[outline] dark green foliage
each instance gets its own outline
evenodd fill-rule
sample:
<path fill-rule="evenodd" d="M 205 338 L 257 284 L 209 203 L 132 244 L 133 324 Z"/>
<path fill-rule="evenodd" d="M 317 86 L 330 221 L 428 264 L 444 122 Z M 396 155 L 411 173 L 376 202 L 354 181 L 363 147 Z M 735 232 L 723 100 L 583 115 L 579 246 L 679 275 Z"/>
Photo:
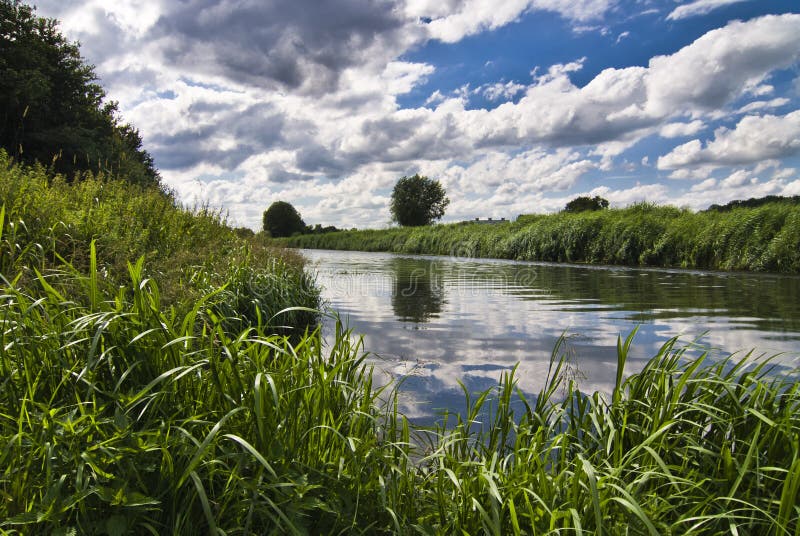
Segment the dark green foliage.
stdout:
<path fill-rule="evenodd" d="M 103 101 L 106 93 L 98 84 L 92 67 L 83 62 L 77 44 L 71 43 L 60 34 L 56 20 L 37 17 L 32 8 L 16 0 L 0 0 L 0 146 L 19 161 L 31 163 L 38 161 L 71 178 L 75 172 L 91 171 L 112 174 L 139 185 L 158 185 L 160 179 L 149 154 L 141 148 L 142 140 L 136 128 L 119 122 L 116 103 Z"/>
<path fill-rule="evenodd" d="M 283 201 L 275 201 L 263 214 L 263 229 L 270 237 L 288 237 L 298 233 L 302 233 L 306 231 L 306 226 L 299 213 L 290 203 Z"/>
<path fill-rule="evenodd" d="M 428 225 L 442 217 L 449 202 L 444 190 L 439 181 L 417 174 L 410 177 L 403 177 L 396 183 L 391 196 L 391 204 L 390 208 L 393 221 L 402 226 L 421 226 Z"/>
<path fill-rule="evenodd" d="M 608 208 L 609 204 L 608 200 L 598 196 L 593 197 L 581 196 L 569 201 L 566 205 L 564 211 L 574 213 L 578 212 L 600 210 Z"/>
<path fill-rule="evenodd" d="M 724 212 L 710 211 L 697 213 L 672 207 L 641 203 L 622 209 L 522 216 L 516 222 L 488 225 L 466 223 L 420 228 L 350 231 L 317 236 L 297 237 L 282 243 L 295 247 L 375 251 L 498 258 L 538 261 L 594 263 L 605 264 L 800 273 L 800 205 L 778 201 L 753 208 L 739 208 Z"/>
<path fill-rule="evenodd" d="M 251 238 L 255 238 L 255 232 L 251 229 L 247 227 L 237 227 L 233 229 L 233 230 L 238 237 L 244 239 Z"/>
<path fill-rule="evenodd" d="M 735 208 L 753 208 L 772 203 L 783 202 L 793 204 L 800 204 L 800 196 L 790 196 L 792 197 L 769 195 L 761 198 L 752 198 L 745 200 L 735 200 L 723 205 L 714 204 L 708 207 L 707 211 L 718 211 L 720 212 L 729 211 Z"/>
<path fill-rule="evenodd" d="M 334 226 L 323 226 L 320 224 L 315 224 L 313 227 L 309 225 L 305 228 L 304 234 L 322 234 L 341 231 L 338 229 Z"/>

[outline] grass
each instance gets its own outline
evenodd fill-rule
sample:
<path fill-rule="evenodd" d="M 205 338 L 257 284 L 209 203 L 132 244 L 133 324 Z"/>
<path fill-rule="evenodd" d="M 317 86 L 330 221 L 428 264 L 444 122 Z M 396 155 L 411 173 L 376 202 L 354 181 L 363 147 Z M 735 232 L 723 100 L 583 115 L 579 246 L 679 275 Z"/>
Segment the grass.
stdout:
<path fill-rule="evenodd" d="M 763 356 L 734 356 L 722 361 L 687 358 L 674 340 L 667 341 L 639 374 L 622 375 L 634 334 L 618 344 L 617 383 L 611 395 L 579 392 L 571 381 L 561 346 L 555 347 L 546 386 L 533 398 L 517 390 L 514 370 L 506 374 L 494 390 L 465 394 L 465 409 L 429 429 L 416 429 L 398 412 L 395 387 L 374 388 L 360 341 L 339 326 L 327 342 L 309 320 L 317 316 L 302 304 L 314 296 L 313 283 L 293 262 L 279 259 L 255 243 L 235 241 L 219 216 L 135 198 L 155 194 L 106 181 L 68 186 L 38 170 L 0 165 L 3 191 L 0 316 L 0 534 L 745 534 L 800 535 L 800 390 L 797 371 L 774 371 Z M 121 214 L 137 214 L 143 228 L 129 237 L 137 244 L 109 242 L 106 235 L 127 236 Z M 147 249 L 130 263 L 122 255 Z M 169 250 L 188 263 L 180 265 L 163 251 Z"/>
<path fill-rule="evenodd" d="M 303 271 L 303 258 L 289 251 L 272 247 L 257 238 L 243 240 L 227 225 L 223 216 L 204 207 L 189 209 L 179 206 L 173 197 L 156 188 L 144 188 L 108 177 L 87 174 L 72 182 L 59 175 L 53 176 L 42 167 L 17 166 L 0 149 L 0 272 L 9 279 L 18 276 L 21 287 L 37 281 L 36 270 L 43 274 L 52 269 L 67 269 L 77 274 L 90 274 L 89 252 L 94 246 L 96 267 L 94 284 L 112 289 L 129 281 L 127 261 L 146 256 L 145 275 L 158 283 L 164 303 L 182 312 L 193 307 L 198 299 L 221 286 L 225 299 L 217 300 L 218 314 L 230 319 L 237 317 L 239 326 L 255 321 L 257 315 L 273 316 L 276 312 L 291 307 L 317 308 L 320 297 L 311 276 Z M 296 310 L 280 320 L 289 325 L 306 325 L 316 323 L 316 315 L 307 311 Z M 68 285 L 63 277 L 60 284 Z"/>
<path fill-rule="evenodd" d="M 610 397 L 578 392 L 563 369 L 560 348 L 555 349 L 546 388 L 531 400 L 516 389 L 514 372 L 506 374 L 496 389 L 476 394 L 465 392 L 465 411 L 428 430 L 415 430 L 398 411 L 391 393 L 373 388 L 360 343 L 340 328 L 325 347 L 318 329 L 296 339 L 274 334 L 264 322 L 234 332 L 213 307 L 223 294 L 210 292 L 182 316 L 163 306 L 156 282 L 142 278 L 142 261 L 129 266 L 129 282 L 110 296 L 102 292 L 93 300 L 92 274 L 79 278 L 68 270 L 40 276 L 38 289 L 24 291 L 8 281 L 2 295 L 3 340 L 0 355 L 0 530 L 4 534 L 159 534 L 340 533 L 455 534 L 799 534 L 800 526 L 800 390 L 796 373 L 772 374 L 767 361 L 740 356 L 720 362 L 688 361 L 669 340 L 640 373 L 625 378 L 620 374 Z M 62 279 L 84 292 L 69 299 L 57 290 Z M 618 371 L 624 367 L 632 336 L 618 346 Z"/>
<path fill-rule="evenodd" d="M 86 294 L 70 300 L 55 289 L 64 277 L 74 284 L 75 274 L 63 272 L 42 276 L 36 296 L 8 284 L 2 297 L 3 347 L 0 360 L 3 381 L 0 397 L 0 468 L 0 529 L 5 533 L 54 533 L 69 529 L 81 534 L 173 533 L 198 534 L 225 532 L 262 533 L 268 530 L 302 533 L 342 521 L 338 501 L 359 495 L 361 458 L 367 457 L 377 438 L 365 432 L 372 426 L 371 398 L 352 386 L 368 383 L 348 339 L 342 338 L 329 354 L 323 352 L 318 332 L 309 333 L 293 345 L 288 336 L 273 335 L 266 322 L 235 332 L 214 305 L 225 296 L 212 291 L 183 316 L 161 304 L 156 282 L 142 278 L 142 262 L 129 266 L 130 282 L 110 295 L 93 302 L 91 277 L 80 280 Z"/>
<path fill-rule="evenodd" d="M 651 266 L 791 273 L 800 273 L 800 204 L 775 201 L 756 207 L 742 207 L 724 212 L 715 211 L 699 212 L 642 203 L 625 208 L 590 212 L 524 216 L 513 222 L 490 225 L 463 223 L 413 228 L 396 228 L 381 230 L 345 231 L 321 235 L 303 235 L 275 241 L 292 247 L 375 251 L 515 259 L 533 261 L 592 263 L 637 266 Z"/>

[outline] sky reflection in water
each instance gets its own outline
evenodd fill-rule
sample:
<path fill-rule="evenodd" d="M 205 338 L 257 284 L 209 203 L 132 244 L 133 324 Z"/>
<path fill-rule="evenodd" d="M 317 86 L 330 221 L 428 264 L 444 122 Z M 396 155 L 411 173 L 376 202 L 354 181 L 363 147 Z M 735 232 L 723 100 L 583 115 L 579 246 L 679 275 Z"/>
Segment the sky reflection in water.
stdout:
<path fill-rule="evenodd" d="M 800 366 L 800 277 L 756 274 L 577 266 L 448 257 L 423 257 L 375 253 L 305 250 L 323 290 L 323 297 L 354 333 L 364 335 L 365 349 L 374 353 L 378 381 L 404 377 L 401 400 L 404 414 L 420 423 L 430 422 L 444 410 L 458 411 L 464 404 L 459 379 L 472 393 L 495 386 L 502 373 L 519 364 L 517 380 L 524 393 L 535 394 L 544 384 L 553 348 L 561 334 L 567 335 L 566 346 L 581 391 L 610 390 L 614 381 L 616 362 L 616 340 L 640 326 L 625 373 L 636 372 L 671 337 L 678 336 L 685 345 L 698 339 L 717 356 L 756 349 L 757 355 L 784 353 L 776 361 L 788 367 Z"/>

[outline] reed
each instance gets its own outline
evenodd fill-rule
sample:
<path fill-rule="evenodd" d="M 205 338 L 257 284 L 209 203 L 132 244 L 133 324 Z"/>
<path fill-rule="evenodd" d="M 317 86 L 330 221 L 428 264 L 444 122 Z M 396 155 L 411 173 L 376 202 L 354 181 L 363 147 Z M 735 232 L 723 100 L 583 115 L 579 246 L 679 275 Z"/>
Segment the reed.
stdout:
<path fill-rule="evenodd" d="M 741 270 L 792 273 L 800 273 L 800 205 L 792 202 L 773 201 L 756 207 L 741 207 L 726 211 L 694 212 L 673 207 L 639 203 L 626 208 L 591 212 L 522 216 L 517 221 L 492 225 L 465 223 L 379 230 L 345 231 L 320 235 L 303 235 L 280 240 L 275 243 L 300 248 L 337 249 L 498 258 L 534 261 L 590 263 L 637 266 L 653 266 L 724 270 Z"/>

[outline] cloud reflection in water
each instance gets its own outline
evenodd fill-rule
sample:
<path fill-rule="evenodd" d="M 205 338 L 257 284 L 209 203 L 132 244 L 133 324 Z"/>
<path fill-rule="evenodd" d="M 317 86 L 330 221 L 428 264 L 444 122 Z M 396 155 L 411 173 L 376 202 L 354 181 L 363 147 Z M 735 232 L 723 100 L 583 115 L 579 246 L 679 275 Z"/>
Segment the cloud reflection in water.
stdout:
<path fill-rule="evenodd" d="M 777 361 L 788 366 L 800 366 L 800 278 L 772 275 L 558 265 L 449 257 L 421 257 L 375 253 L 316 251 L 304 252 L 314 264 L 325 299 L 355 333 L 364 336 L 365 349 L 375 354 L 377 383 L 405 377 L 401 392 L 402 408 L 409 418 L 428 423 L 445 409 L 455 411 L 464 405 L 459 380 L 472 392 L 494 387 L 502 374 L 518 364 L 517 381 L 523 392 L 533 395 L 541 389 L 547 375 L 551 353 L 561 335 L 568 335 L 565 347 L 570 354 L 579 388 L 586 392 L 611 390 L 615 375 L 617 338 L 640 326 L 625 372 L 637 372 L 668 338 L 679 336 L 685 345 L 702 336 L 701 343 L 717 355 L 756 349 L 758 355 L 784 353 Z"/>

